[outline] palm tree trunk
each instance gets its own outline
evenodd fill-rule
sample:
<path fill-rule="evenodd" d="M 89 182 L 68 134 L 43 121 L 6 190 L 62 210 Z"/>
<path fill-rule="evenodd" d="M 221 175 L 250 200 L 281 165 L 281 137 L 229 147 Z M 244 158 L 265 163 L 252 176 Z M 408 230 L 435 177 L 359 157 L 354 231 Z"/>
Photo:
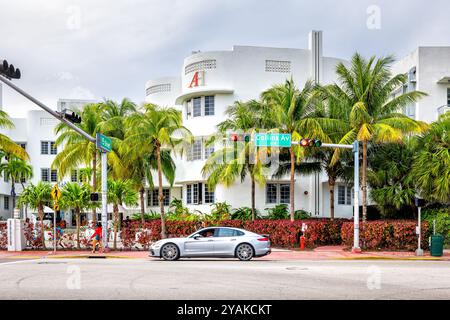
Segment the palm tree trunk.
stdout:
<path fill-rule="evenodd" d="M 117 248 L 117 237 L 119 218 L 118 205 L 116 204 L 113 205 L 114 217 L 114 232 L 113 249 L 116 250 Z"/>
<path fill-rule="evenodd" d="M 163 194 L 162 177 L 162 168 L 161 161 L 160 144 L 158 143 L 156 147 L 157 155 L 158 178 L 159 190 L 159 202 L 160 206 L 161 222 L 161 238 L 164 239 L 167 237 L 166 230 L 165 222 L 164 209 L 164 204 L 163 202 L 164 198 Z"/>
<path fill-rule="evenodd" d="M 366 178 L 367 172 L 367 141 L 363 141 L 363 153 L 362 174 L 362 213 L 363 223 L 365 223 L 367 219 L 367 182 Z"/>
<path fill-rule="evenodd" d="M 140 190 L 139 188 L 140 198 L 140 205 L 141 221 L 143 225 L 145 222 L 145 206 L 144 195 L 145 191 L 144 186 L 141 186 Z"/>
<path fill-rule="evenodd" d="M 96 192 L 97 190 L 97 175 L 96 177 L 97 170 L 96 172 L 97 164 L 97 151 L 95 150 L 94 149 L 93 156 L 92 164 L 93 168 L 93 174 L 92 179 L 93 183 L 92 184 L 93 192 Z M 92 210 L 92 218 L 94 225 L 96 224 L 97 220 L 97 216 L 95 206 Z"/>
<path fill-rule="evenodd" d="M 255 208 L 255 180 L 253 176 L 251 176 L 251 201 L 252 217 L 252 221 L 256 220 L 255 219 L 256 214 L 255 213 L 256 209 Z"/>
<path fill-rule="evenodd" d="M 290 160 L 291 164 L 290 175 L 290 220 L 294 222 L 295 214 L 295 205 L 294 194 L 295 196 L 294 189 L 295 169 L 295 157 L 293 148 L 291 145 L 290 152 Z"/>
<path fill-rule="evenodd" d="M 329 186 L 330 197 L 329 202 L 330 200 L 330 219 L 333 220 L 334 220 L 335 198 L 334 194 L 335 186 L 335 177 L 329 174 L 328 182 Z"/>
<path fill-rule="evenodd" d="M 76 218 L 77 236 L 77 249 L 80 250 L 80 217 L 81 213 L 79 208 L 78 208 L 75 210 L 76 214 Z"/>
<path fill-rule="evenodd" d="M 42 244 L 44 251 L 46 248 L 45 242 L 44 225 L 43 221 L 44 217 L 44 210 L 43 205 L 39 205 L 38 209 L 38 213 L 41 224 L 41 232 Z"/>

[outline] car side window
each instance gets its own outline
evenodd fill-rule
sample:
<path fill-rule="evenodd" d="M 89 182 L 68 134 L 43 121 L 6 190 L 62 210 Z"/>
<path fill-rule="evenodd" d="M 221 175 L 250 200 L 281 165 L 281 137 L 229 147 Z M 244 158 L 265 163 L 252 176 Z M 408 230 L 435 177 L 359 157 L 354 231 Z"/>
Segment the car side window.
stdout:
<path fill-rule="evenodd" d="M 236 232 L 235 236 L 243 236 L 245 233 L 241 231 L 237 230 L 234 231 Z"/>
<path fill-rule="evenodd" d="M 237 235 L 237 231 L 232 229 L 222 228 L 218 228 L 220 229 L 217 229 L 216 237 L 232 237 Z"/>
<path fill-rule="evenodd" d="M 197 233 L 196 235 L 200 235 L 202 237 L 213 237 L 217 229 L 211 228 L 212 229 L 207 229 Z"/>

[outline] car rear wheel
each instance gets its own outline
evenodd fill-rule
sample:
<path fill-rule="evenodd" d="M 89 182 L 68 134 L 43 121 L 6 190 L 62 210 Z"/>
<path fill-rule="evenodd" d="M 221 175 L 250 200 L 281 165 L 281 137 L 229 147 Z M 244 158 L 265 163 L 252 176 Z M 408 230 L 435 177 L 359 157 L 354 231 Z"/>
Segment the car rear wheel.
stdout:
<path fill-rule="evenodd" d="M 169 261 L 173 261 L 179 259 L 180 254 L 179 249 L 176 245 L 172 243 L 167 243 L 169 244 L 165 244 L 161 249 L 161 257 L 165 260 Z"/>
<path fill-rule="evenodd" d="M 245 243 L 238 245 L 238 247 L 236 249 L 236 255 L 239 260 L 244 261 L 248 261 L 252 259 L 254 255 L 254 251 L 252 246 L 250 244 Z"/>

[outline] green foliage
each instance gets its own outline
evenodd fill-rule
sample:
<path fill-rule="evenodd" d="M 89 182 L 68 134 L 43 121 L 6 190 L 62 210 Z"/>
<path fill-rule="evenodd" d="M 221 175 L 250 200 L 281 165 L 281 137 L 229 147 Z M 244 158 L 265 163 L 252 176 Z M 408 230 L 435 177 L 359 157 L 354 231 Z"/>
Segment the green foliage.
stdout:
<path fill-rule="evenodd" d="M 265 209 L 267 212 L 267 218 L 273 220 L 285 219 L 289 219 L 289 213 L 287 204 L 279 204 L 271 208 L 267 208 Z"/>
<path fill-rule="evenodd" d="M 150 211 L 149 213 L 145 213 L 144 215 L 144 219 L 147 221 L 151 220 L 155 220 L 160 219 L 160 215 L 159 213 L 154 211 Z M 141 220 L 141 213 L 135 213 L 131 215 L 130 219 L 133 220 Z"/>
<path fill-rule="evenodd" d="M 433 221 L 436 220 L 436 234 L 441 234 L 444 238 L 444 242 L 446 246 L 450 246 L 450 209 L 448 208 L 434 209 L 426 208 L 422 210 L 422 220 L 427 221 L 429 225 L 429 229 L 432 235 L 433 229 Z"/>
<path fill-rule="evenodd" d="M 252 220 L 252 208 L 248 207 L 239 207 L 241 208 L 234 209 L 231 215 L 231 219 L 234 220 Z M 256 219 L 260 218 L 259 213 L 257 210 L 255 213 L 255 219 Z"/>
<path fill-rule="evenodd" d="M 311 213 L 300 209 L 295 211 L 295 218 L 296 220 L 300 220 L 311 219 Z"/>

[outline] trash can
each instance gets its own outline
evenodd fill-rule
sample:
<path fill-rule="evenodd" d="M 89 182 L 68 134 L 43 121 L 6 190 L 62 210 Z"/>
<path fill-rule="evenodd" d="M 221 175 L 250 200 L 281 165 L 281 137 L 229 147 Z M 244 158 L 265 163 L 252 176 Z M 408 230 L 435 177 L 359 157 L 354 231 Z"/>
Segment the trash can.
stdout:
<path fill-rule="evenodd" d="M 431 238 L 430 251 L 430 255 L 432 256 L 439 257 L 443 255 L 443 236 L 441 235 L 432 235 Z"/>

